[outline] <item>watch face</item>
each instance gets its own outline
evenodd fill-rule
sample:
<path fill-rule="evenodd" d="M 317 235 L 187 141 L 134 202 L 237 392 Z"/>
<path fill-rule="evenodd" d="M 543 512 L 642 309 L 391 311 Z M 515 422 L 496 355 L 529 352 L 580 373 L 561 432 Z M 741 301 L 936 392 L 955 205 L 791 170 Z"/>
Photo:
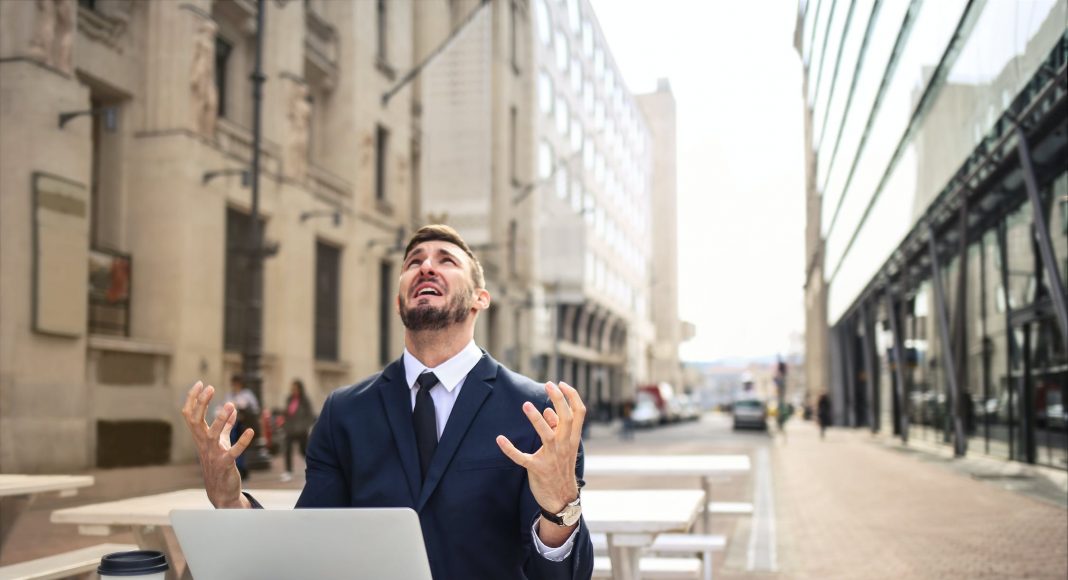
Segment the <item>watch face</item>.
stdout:
<path fill-rule="evenodd" d="M 563 525 L 570 526 L 576 523 L 580 519 L 581 513 L 581 505 L 575 505 L 569 504 L 560 514 L 563 521 Z"/>

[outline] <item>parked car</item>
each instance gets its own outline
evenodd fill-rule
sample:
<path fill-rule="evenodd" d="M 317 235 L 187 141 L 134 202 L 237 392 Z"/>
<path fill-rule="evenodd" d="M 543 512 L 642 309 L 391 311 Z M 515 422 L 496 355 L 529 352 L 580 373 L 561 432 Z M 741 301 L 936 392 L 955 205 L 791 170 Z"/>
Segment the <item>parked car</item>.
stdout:
<path fill-rule="evenodd" d="M 661 414 L 652 396 L 647 393 L 639 392 L 633 409 L 631 412 L 631 418 L 635 427 L 651 427 L 657 425 L 661 422 Z"/>
<path fill-rule="evenodd" d="M 733 429 L 739 429 L 745 427 L 750 427 L 763 430 L 767 429 L 766 418 L 767 420 L 767 407 L 764 401 L 754 398 L 747 398 L 734 401 L 732 408 Z"/>
<path fill-rule="evenodd" d="M 701 412 L 697 397 L 693 395 L 682 394 L 678 396 L 678 401 L 682 420 L 694 421 L 699 419 Z"/>

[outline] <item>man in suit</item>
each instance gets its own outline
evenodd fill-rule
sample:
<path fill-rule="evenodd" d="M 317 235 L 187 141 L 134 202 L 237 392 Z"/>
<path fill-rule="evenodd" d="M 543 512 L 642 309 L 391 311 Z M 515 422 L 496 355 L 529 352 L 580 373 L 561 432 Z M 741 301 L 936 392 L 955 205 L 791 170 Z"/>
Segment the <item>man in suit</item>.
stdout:
<path fill-rule="evenodd" d="M 586 579 L 592 576 L 593 554 L 589 533 L 581 517 L 581 430 L 586 410 L 576 390 L 565 383 L 540 385 L 503 367 L 473 343 L 477 315 L 491 304 L 480 263 L 459 234 L 447 226 L 433 225 L 416 231 L 406 249 L 396 305 L 405 327 L 405 354 L 378 374 L 329 395 L 307 448 L 306 484 L 296 507 L 409 507 L 418 511 L 432 571 L 436 580 L 532 578 Z M 225 405 L 208 426 L 204 413 L 215 389 L 198 382 L 190 391 L 182 411 L 196 443 L 209 499 L 218 509 L 259 507 L 254 498 L 243 492 L 234 461 L 253 439 L 252 430 L 246 430 L 232 446 L 227 442 L 237 414 L 232 405 Z"/>

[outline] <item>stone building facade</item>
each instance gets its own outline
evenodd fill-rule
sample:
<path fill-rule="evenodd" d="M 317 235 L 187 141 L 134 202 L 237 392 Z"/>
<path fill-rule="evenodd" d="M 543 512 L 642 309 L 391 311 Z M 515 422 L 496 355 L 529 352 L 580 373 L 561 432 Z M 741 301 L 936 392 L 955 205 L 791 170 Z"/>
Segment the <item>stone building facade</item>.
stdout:
<path fill-rule="evenodd" d="M 504 363 L 537 378 L 563 377 L 610 410 L 639 382 L 652 381 L 650 356 L 656 337 L 649 301 L 652 224 L 632 221 L 647 216 L 655 181 L 647 120 L 614 73 L 616 91 L 607 91 L 591 65 L 587 81 L 602 99 L 631 133 L 612 142 L 576 100 L 575 115 L 590 123 L 585 135 L 633 186 L 597 186 L 598 155 L 594 155 L 588 195 L 576 212 L 539 173 L 539 146 L 550 123 L 538 109 L 538 73 L 552 66 L 536 36 L 541 0 L 397 0 L 366 2 L 266 1 L 259 207 L 267 245 L 277 250 L 265 261 L 263 306 L 264 408 L 281 406 L 290 379 L 303 378 L 316 405 L 334 388 L 369 375 L 400 354 L 404 343 L 394 304 L 402 239 L 429 220 L 450 223 L 463 233 L 483 259 L 495 304 L 478 324 L 476 341 Z M 0 472 L 42 472 L 191 460 L 194 453 L 178 412 L 186 390 L 198 378 L 222 387 L 240 367 L 247 304 L 245 268 L 251 197 L 246 178 L 252 151 L 252 81 L 257 9 L 253 0 L 166 2 L 44 0 L 0 4 Z M 578 2 L 579 28 L 567 28 L 577 50 L 597 25 L 587 2 Z M 620 214 L 613 237 L 599 233 L 613 212 Z M 631 165 L 607 155 L 610 148 L 630 153 Z M 559 18 L 566 4 L 544 3 Z M 607 54 L 600 34 L 589 37 Z"/>

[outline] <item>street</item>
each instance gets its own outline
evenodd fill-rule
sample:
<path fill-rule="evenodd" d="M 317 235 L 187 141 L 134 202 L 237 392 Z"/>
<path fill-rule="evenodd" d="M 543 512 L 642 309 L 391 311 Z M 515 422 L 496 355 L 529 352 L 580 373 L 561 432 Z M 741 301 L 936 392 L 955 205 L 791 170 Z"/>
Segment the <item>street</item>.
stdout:
<path fill-rule="evenodd" d="M 1064 578 L 1068 572 L 1068 523 L 1063 492 L 1037 477 L 1021 476 L 999 479 L 975 473 L 984 466 L 956 462 L 917 450 L 906 450 L 872 439 L 866 432 L 830 430 L 822 443 L 813 424 L 797 420 L 787 423 L 787 438 L 757 431 L 732 432 L 728 416 L 710 413 L 695 422 L 638 430 L 634 441 L 621 441 L 617 425 L 593 425 L 586 448 L 588 454 L 748 454 L 754 467 L 747 476 L 725 479 L 714 486 L 715 502 L 753 502 L 753 515 L 717 515 L 710 532 L 727 536 L 727 549 L 715 556 L 716 579 L 761 578 Z M 115 533 L 107 537 L 79 535 L 75 527 L 51 524 L 47 518 L 52 509 L 201 485 L 196 465 L 92 471 L 98 483 L 72 498 L 40 500 L 21 517 L 0 559 L 2 565 L 101 542 L 133 542 L 130 533 Z M 587 477 L 587 489 L 666 488 L 698 488 L 697 478 Z M 276 457 L 273 472 L 254 472 L 250 484 L 260 488 L 301 487 L 302 476 L 284 484 L 279 480 L 281 461 Z"/>

